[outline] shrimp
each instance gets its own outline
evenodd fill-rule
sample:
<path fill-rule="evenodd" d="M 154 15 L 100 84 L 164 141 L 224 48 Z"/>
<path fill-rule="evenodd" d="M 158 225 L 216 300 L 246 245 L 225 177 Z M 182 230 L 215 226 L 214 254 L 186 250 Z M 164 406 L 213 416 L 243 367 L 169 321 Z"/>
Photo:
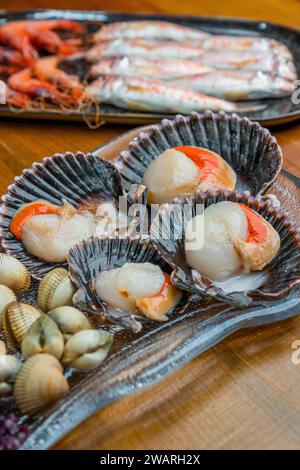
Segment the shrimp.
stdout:
<path fill-rule="evenodd" d="M 293 83 L 281 77 L 261 72 L 255 72 L 235 70 L 217 70 L 204 74 L 188 76 L 173 80 L 172 83 L 178 86 L 191 90 L 231 100 L 242 100 L 280 97 L 292 94 L 294 90 Z"/>
<path fill-rule="evenodd" d="M 8 65 L 17 67 L 21 68 L 26 67 L 31 64 L 29 62 L 18 50 L 8 49 L 0 46 L 0 64 L 3 65 Z"/>
<path fill-rule="evenodd" d="M 57 19 L 55 20 L 34 20 L 9 22 L 0 26 L 0 43 L 18 50 L 27 60 L 32 62 L 38 58 L 38 50 L 42 49 L 52 53 L 58 53 L 64 55 L 72 54 L 77 51 L 78 47 L 73 44 L 71 39 L 62 40 L 56 32 L 58 30 L 70 32 L 76 35 L 81 35 L 84 31 L 83 25 L 70 20 Z"/>
<path fill-rule="evenodd" d="M 197 29 L 187 27 L 170 22 L 153 20 L 143 20 L 141 21 L 116 22 L 102 26 L 100 30 L 96 32 L 93 38 L 95 42 L 120 38 L 125 38 L 134 39 L 138 38 L 153 39 L 161 39 L 177 41 L 179 42 L 189 40 L 198 40 L 210 36 L 209 34 Z"/>
<path fill-rule="evenodd" d="M 160 58 L 189 59 L 200 58 L 205 51 L 200 48 L 169 41 L 155 41 L 139 39 L 114 39 L 116 40 L 100 42 L 86 52 L 86 59 L 91 62 L 97 62 L 104 56 L 118 56 L 122 55 L 129 56 L 142 56 L 153 59 Z"/>
<path fill-rule="evenodd" d="M 136 57 L 127 57 L 105 58 L 92 66 L 90 70 L 90 77 L 96 77 L 104 74 L 121 75 L 128 75 L 141 76 L 159 79 L 168 79 L 197 74 L 207 73 L 213 70 L 213 69 L 207 66 L 186 60 L 166 59 L 167 60 L 157 59 L 149 59 L 142 57 Z"/>
<path fill-rule="evenodd" d="M 107 103 L 122 108 L 143 111 L 166 113 L 180 113 L 187 114 L 193 111 L 198 111 L 208 109 L 215 111 L 223 110 L 230 112 L 242 112 L 246 110 L 256 110 L 259 108 L 254 104 L 247 106 L 222 100 L 199 93 L 173 86 L 166 82 L 138 77 L 126 76 L 111 76 L 107 75 L 99 78 L 86 88 L 87 95 L 96 99 L 101 103 Z"/>

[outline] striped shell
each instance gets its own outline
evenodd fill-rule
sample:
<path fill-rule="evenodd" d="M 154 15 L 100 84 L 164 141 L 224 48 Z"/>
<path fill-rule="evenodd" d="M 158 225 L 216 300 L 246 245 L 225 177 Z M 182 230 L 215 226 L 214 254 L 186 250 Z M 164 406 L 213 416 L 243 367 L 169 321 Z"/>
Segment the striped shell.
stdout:
<path fill-rule="evenodd" d="M 26 333 L 32 324 L 40 317 L 41 313 L 35 308 L 30 305 L 24 303 L 18 302 L 12 302 L 7 308 L 4 314 L 3 319 L 3 324 L 4 334 L 7 342 L 13 345 L 16 345 L 21 343 Z"/>
<path fill-rule="evenodd" d="M 0 355 L 2 355 L 6 354 L 7 351 L 6 346 L 4 341 L 0 340 Z"/>
<path fill-rule="evenodd" d="M 17 299 L 14 293 L 11 289 L 4 285 L 0 285 L 0 329 L 2 329 L 3 323 L 3 318 L 4 312 L 7 306 L 12 302 L 17 301 Z"/>
<path fill-rule="evenodd" d="M 12 256 L 9 256 L 3 253 L 0 253 L 0 284 L 5 285 L 14 291 L 18 293 L 24 292 L 28 290 L 30 286 L 30 274 L 27 268 L 18 260 Z"/>
<path fill-rule="evenodd" d="M 45 275 L 40 284 L 38 290 L 38 306 L 42 311 L 47 312 L 56 308 L 63 306 L 71 306 L 73 296 L 76 290 L 70 278 L 67 270 L 63 268 L 56 268 Z"/>
<path fill-rule="evenodd" d="M 67 381 L 64 376 L 62 367 L 56 358 L 48 354 L 37 354 L 27 359 L 20 371 L 16 380 L 14 392 L 16 403 L 22 414 L 29 415 L 34 415 L 51 403 L 56 401 L 63 397 L 69 388 Z"/>

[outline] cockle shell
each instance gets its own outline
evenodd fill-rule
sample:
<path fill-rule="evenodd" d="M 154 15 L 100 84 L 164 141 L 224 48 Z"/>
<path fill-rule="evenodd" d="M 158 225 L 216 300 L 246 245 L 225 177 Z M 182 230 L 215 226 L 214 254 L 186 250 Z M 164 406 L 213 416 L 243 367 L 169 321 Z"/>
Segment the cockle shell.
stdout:
<path fill-rule="evenodd" d="M 19 293 L 24 292 L 28 290 L 30 286 L 30 274 L 26 267 L 17 259 L 4 253 L 0 253 L 0 284 L 3 284 L 11 289 L 15 292 Z"/>
<path fill-rule="evenodd" d="M 40 317 L 41 313 L 35 308 L 30 305 L 24 303 L 18 302 L 12 302 L 7 307 L 3 317 L 3 325 L 5 337 L 8 342 L 14 345 L 21 343 L 26 333 L 32 324 Z"/>
<path fill-rule="evenodd" d="M 14 301 L 18 301 L 14 293 L 11 289 L 4 285 L 0 285 L 0 329 L 2 328 L 3 322 L 3 315 L 7 305 Z"/>
<path fill-rule="evenodd" d="M 5 341 L 0 340 L 0 355 L 2 355 L 6 354 L 7 351 L 6 346 L 4 342 Z"/>
<path fill-rule="evenodd" d="M 69 388 L 68 383 L 63 374 L 63 370 L 61 365 L 55 357 L 48 354 L 37 354 L 27 359 L 20 371 L 16 380 L 14 392 L 16 403 L 22 414 L 30 415 L 34 415 L 48 405 L 62 398 Z"/>
<path fill-rule="evenodd" d="M 21 367 L 21 363 L 15 356 L 4 354 L 0 355 L 0 396 L 5 396 L 11 394 L 13 390 L 13 385 L 16 379 L 18 373 Z"/>
<path fill-rule="evenodd" d="M 66 343 L 62 359 L 62 363 L 83 371 L 89 371 L 99 366 L 107 356 L 113 341 L 113 336 L 106 331 L 98 330 L 83 330 L 72 336 Z"/>
<path fill-rule="evenodd" d="M 73 307 L 68 306 L 64 306 L 55 309 L 49 312 L 48 316 L 56 323 L 63 335 L 66 342 L 72 336 L 82 330 L 88 330 L 92 328 L 91 324 L 87 316 L 79 310 Z"/>
<path fill-rule="evenodd" d="M 24 357 L 27 358 L 35 354 L 42 353 L 47 353 L 52 355 L 59 359 L 62 355 L 64 347 L 64 339 L 62 334 L 55 322 L 47 315 L 41 315 L 30 327 L 26 333 L 21 344 L 21 350 Z"/>
<path fill-rule="evenodd" d="M 47 312 L 56 308 L 63 306 L 71 306 L 73 296 L 76 290 L 70 278 L 67 270 L 63 268 L 56 268 L 48 273 L 42 280 L 39 286 L 38 293 L 38 306 L 42 311 Z"/>

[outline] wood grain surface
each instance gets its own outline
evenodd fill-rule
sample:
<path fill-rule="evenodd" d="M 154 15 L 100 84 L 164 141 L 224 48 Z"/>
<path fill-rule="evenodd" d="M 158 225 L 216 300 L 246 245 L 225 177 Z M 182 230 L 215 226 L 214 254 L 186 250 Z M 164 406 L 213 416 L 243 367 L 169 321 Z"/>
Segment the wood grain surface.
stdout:
<path fill-rule="evenodd" d="M 293 342 L 300 339 L 300 317 L 279 324 L 241 332 L 199 357 L 171 376 L 152 388 L 127 397 L 99 412 L 79 426 L 57 445 L 56 449 L 275 449 L 296 449 L 300 447 L 300 365 L 294 365 L 291 360 Z M 55 152 L 91 150 L 124 131 L 127 127 L 117 126 L 105 126 L 97 130 L 91 130 L 82 124 L 24 121 L 20 120 L 0 120 L 0 193 L 4 192 L 10 181 L 26 167 Z M 112 11 L 236 16 L 276 22 L 300 27 L 300 0 L 254 0 L 245 3 L 239 0 L 178 2 L 170 0 L 111 0 L 105 3 L 94 0 L 53 0 L 50 8 L 91 9 L 106 9 Z M 295 123 L 272 129 L 284 152 L 284 168 L 300 177 L 300 124 Z M 14 0 L 13 8 L 49 8 L 49 0 Z M 0 0 L 0 8 L 11 8 L 12 2 Z"/>

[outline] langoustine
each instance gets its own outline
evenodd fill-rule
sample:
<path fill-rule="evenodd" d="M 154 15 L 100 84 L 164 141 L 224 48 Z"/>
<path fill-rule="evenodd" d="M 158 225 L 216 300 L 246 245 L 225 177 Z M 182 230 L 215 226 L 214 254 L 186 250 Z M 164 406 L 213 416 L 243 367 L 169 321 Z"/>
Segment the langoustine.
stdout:
<path fill-rule="evenodd" d="M 222 189 L 233 190 L 236 183 L 236 175 L 233 170 L 221 156 L 209 150 L 197 147 L 189 146 L 181 146 L 169 149 L 163 152 L 152 161 L 146 170 L 143 177 L 143 182 L 147 187 L 149 192 L 148 201 L 151 204 L 160 204 L 170 201 L 176 197 L 191 196 L 197 189 L 205 191 L 209 189 L 218 190 Z"/>
<path fill-rule="evenodd" d="M 294 84 L 290 81 L 278 76 L 262 72 L 251 72 L 236 70 L 215 70 L 211 72 L 174 79 L 171 82 L 181 87 L 226 99 L 233 100 L 259 99 L 264 98 L 276 98 L 292 94 L 294 90 Z"/>
<path fill-rule="evenodd" d="M 213 71 L 211 67 L 196 63 L 190 60 L 162 59 L 148 59 L 144 57 L 135 56 L 121 57 L 105 58 L 94 64 L 91 68 L 89 74 L 92 77 L 96 77 L 107 74 L 110 75 L 127 75 L 148 77 L 158 79 L 168 79 L 185 76 L 203 74 Z"/>
<path fill-rule="evenodd" d="M 94 34 L 93 38 L 95 42 L 119 38 L 137 38 L 160 39 L 164 39 L 176 41 L 197 40 L 210 36 L 208 33 L 195 29 L 183 26 L 172 22 L 152 20 L 139 20 L 141 21 L 120 22 L 116 22 L 101 26 L 101 28 Z"/>
<path fill-rule="evenodd" d="M 57 53 L 63 55 L 69 55 L 75 53 L 78 49 L 78 43 L 72 39 L 61 39 L 56 31 L 62 31 L 69 32 L 76 36 L 81 36 L 85 30 L 84 26 L 74 21 L 61 19 L 54 20 L 29 20 L 9 22 L 0 26 L 0 44 L 8 46 L 20 51 L 24 58 L 33 63 L 38 57 L 38 50 L 45 50 L 52 53 Z"/>
<path fill-rule="evenodd" d="M 85 90 L 88 97 L 98 100 L 101 103 L 108 103 L 120 108 L 144 111 L 167 113 L 180 113 L 187 114 L 193 111 L 198 111 L 209 109 L 216 111 L 223 110 L 229 112 L 240 112 L 261 109 L 261 105 L 252 104 L 246 105 L 230 102 L 181 88 L 162 81 L 154 80 L 141 77 L 124 76 L 114 76 L 106 75 L 91 83 Z"/>

